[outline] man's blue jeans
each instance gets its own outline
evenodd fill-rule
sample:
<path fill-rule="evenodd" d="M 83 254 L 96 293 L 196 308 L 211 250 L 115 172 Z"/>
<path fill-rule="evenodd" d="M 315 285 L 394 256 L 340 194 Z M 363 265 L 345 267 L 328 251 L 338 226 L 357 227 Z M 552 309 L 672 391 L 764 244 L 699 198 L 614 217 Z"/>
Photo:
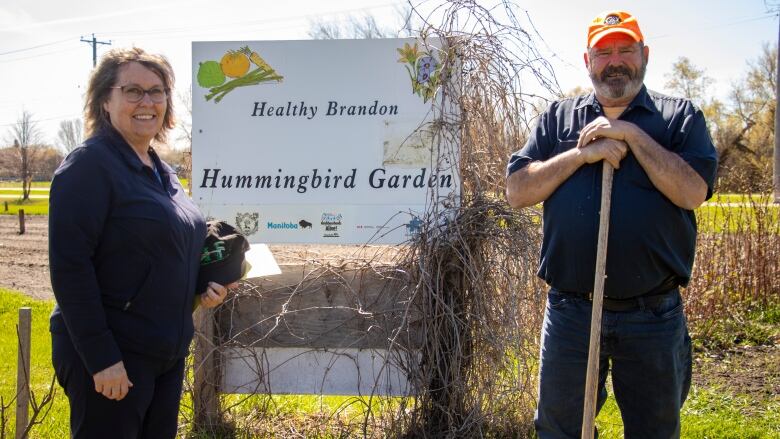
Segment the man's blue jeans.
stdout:
<path fill-rule="evenodd" d="M 624 424 L 625 438 L 677 438 L 680 434 L 680 410 L 689 392 L 691 375 L 691 345 L 679 290 L 675 291 L 654 307 L 640 306 L 639 310 L 619 312 L 603 311 L 597 411 L 601 408 L 607 397 L 605 386 L 608 370 L 612 371 L 613 388 Z M 586 300 L 551 289 L 548 296 L 541 338 L 539 401 L 535 418 L 535 426 L 540 439 L 557 438 L 580 439 L 592 304 Z"/>

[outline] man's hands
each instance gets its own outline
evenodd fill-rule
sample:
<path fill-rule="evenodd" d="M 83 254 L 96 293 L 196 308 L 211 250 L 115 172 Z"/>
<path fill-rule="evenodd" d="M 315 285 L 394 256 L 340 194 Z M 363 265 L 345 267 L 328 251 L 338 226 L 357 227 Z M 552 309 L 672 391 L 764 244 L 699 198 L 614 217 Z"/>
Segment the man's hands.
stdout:
<path fill-rule="evenodd" d="M 599 138 L 609 138 L 622 141 L 628 143 L 628 137 L 634 133 L 631 131 L 637 127 L 631 123 L 615 119 L 611 119 L 601 116 L 592 121 L 581 130 L 578 143 L 578 148 L 586 145 L 592 141 Z"/>
<path fill-rule="evenodd" d="M 213 308 L 221 304 L 225 298 L 229 289 L 236 288 L 238 285 L 238 281 L 225 286 L 223 286 L 215 282 L 209 282 L 206 291 L 200 295 L 200 305 L 206 308 Z"/>
<path fill-rule="evenodd" d="M 611 164 L 613 168 L 618 169 L 620 162 L 626 155 L 628 151 L 628 145 L 623 141 L 607 138 L 599 138 L 579 147 L 581 155 L 586 163 L 590 164 L 605 160 Z"/>
<path fill-rule="evenodd" d="M 627 155 L 629 148 L 628 139 L 632 125 L 624 121 L 616 120 L 610 120 L 603 116 L 597 118 L 582 129 L 578 141 L 577 148 L 581 149 L 581 153 L 586 163 L 595 163 L 602 160 L 606 160 L 611 164 L 613 168 L 618 169 L 620 161 Z"/>
<path fill-rule="evenodd" d="M 614 168 L 618 168 L 617 164 L 630 149 L 640 166 L 644 169 L 653 185 L 673 203 L 684 209 L 693 210 L 705 201 L 708 190 L 707 184 L 697 172 L 677 154 L 668 150 L 659 144 L 639 127 L 629 122 L 599 117 L 581 129 L 577 147 L 581 149 L 583 154 L 589 153 L 586 158 L 590 164 L 602 158 L 608 161 Z M 621 143 L 623 147 L 611 146 L 602 146 L 592 151 L 588 151 L 604 140 Z M 615 160 L 618 153 L 615 149 L 625 148 L 619 160 Z"/>
<path fill-rule="evenodd" d="M 95 384 L 95 390 L 107 398 L 118 401 L 123 399 L 126 396 L 133 384 L 128 377 L 122 361 L 121 361 L 93 375 L 93 379 Z"/>

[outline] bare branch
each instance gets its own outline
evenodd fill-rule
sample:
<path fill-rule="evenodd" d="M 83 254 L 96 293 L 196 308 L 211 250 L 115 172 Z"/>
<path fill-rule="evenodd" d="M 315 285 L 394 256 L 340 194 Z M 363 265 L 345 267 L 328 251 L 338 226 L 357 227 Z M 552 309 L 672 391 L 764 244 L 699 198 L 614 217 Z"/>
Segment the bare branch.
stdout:
<path fill-rule="evenodd" d="M 67 154 L 77 147 L 83 142 L 83 124 L 80 118 L 75 119 L 65 120 L 60 122 L 58 134 L 58 141 L 59 145 Z"/>

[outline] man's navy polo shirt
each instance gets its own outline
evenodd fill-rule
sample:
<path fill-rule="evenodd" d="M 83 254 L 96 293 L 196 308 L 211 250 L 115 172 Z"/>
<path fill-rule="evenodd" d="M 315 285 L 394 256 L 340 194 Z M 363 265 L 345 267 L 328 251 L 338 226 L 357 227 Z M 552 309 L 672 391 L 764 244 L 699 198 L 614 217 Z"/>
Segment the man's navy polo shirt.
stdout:
<path fill-rule="evenodd" d="M 615 298 L 628 298 L 649 292 L 673 275 L 682 286 L 688 284 L 694 259 L 696 236 L 696 220 L 693 212 L 677 206 L 657 190 L 630 150 L 614 174 L 606 271 L 605 296 Z M 593 290 L 600 206 L 602 162 L 582 166 L 553 192 L 543 204 L 543 241 L 538 275 L 554 288 L 561 291 L 586 293 Z M 635 124 L 661 145 L 681 156 L 708 184 L 707 199 L 711 197 L 717 166 L 717 155 L 707 129 L 702 112 L 686 99 L 673 98 L 650 91 L 643 87 L 619 118 Z M 576 146 L 581 128 L 605 113 L 592 93 L 556 102 L 541 116 L 525 146 L 510 157 L 507 176 L 534 161 L 545 161 Z"/>

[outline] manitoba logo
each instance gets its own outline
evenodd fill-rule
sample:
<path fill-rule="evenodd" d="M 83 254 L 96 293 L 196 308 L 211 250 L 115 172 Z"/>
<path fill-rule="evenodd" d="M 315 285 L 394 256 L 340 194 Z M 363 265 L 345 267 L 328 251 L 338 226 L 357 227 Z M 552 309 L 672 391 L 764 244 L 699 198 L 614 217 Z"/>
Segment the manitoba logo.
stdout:
<path fill-rule="evenodd" d="M 257 232 L 259 227 L 259 213 L 255 212 L 251 213 L 236 213 L 236 225 L 239 230 L 245 236 L 249 236 Z"/>
<path fill-rule="evenodd" d="M 276 230 L 295 230 L 299 228 L 298 224 L 290 222 L 272 222 L 268 221 L 267 224 L 267 229 Z"/>

